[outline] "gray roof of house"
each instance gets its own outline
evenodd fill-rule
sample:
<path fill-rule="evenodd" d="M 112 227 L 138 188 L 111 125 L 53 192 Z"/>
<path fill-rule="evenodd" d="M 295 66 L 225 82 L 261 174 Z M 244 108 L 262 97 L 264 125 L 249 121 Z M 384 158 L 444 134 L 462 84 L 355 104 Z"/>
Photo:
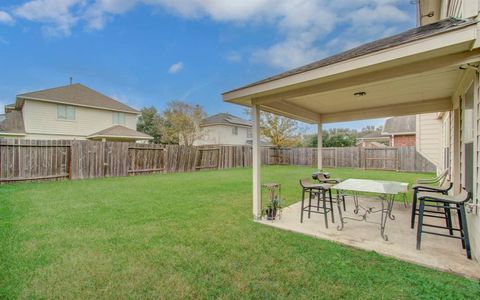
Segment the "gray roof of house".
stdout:
<path fill-rule="evenodd" d="M 33 99 L 56 102 L 65 103 L 75 105 L 93 107 L 110 110 L 135 113 L 139 113 L 139 111 L 111 98 L 85 86 L 77 83 L 69 85 L 17 95 L 17 98 L 22 98 Z"/>
<path fill-rule="evenodd" d="M 5 120 L 5 114 L 0 114 L 0 122 L 4 120 Z"/>
<path fill-rule="evenodd" d="M 21 134 L 25 134 L 25 130 L 24 125 L 22 113 L 21 111 L 12 111 L 7 113 L 3 116 L 5 116 L 4 120 L 0 122 L 0 133 Z"/>
<path fill-rule="evenodd" d="M 393 36 L 373 41 L 360 46 L 309 64 L 284 72 L 230 91 L 230 92 L 272 81 L 293 75 L 294 75 L 354 58 L 400 45 L 422 39 L 468 26 L 478 22 L 476 19 L 468 19 L 446 18 L 434 23 L 414 28 Z"/>
<path fill-rule="evenodd" d="M 125 137 L 141 139 L 152 139 L 152 137 L 144 133 L 119 125 L 115 125 L 115 126 L 110 127 L 95 133 L 92 134 L 88 137 Z"/>
<path fill-rule="evenodd" d="M 203 119 L 201 124 L 202 126 L 215 125 L 221 124 L 222 125 L 237 125 L 250 127 L 252 126 L 251 122 L 248 121 L 239 117 L 232 115 L 228 113 L 218 113 L 220 114 L 213 115 L 204 119 Z"/>
<path fill-rule="evenodd" d="M 382 134 L 392 134 L 405 133 L 409 133 L 413 134 L 416 133 L 416 117 L 415 115 L 411 115 L 409 116 L 393 117 L 386 120 L 383 129 Z"/>
<path fill-rule="evenodd" d="M 386 136 L 381 132 L 372 132 L 367 134 L 357 138 L 360 139 L 386 139 L 384 138 L 388 139 L 388 136 Z"/>

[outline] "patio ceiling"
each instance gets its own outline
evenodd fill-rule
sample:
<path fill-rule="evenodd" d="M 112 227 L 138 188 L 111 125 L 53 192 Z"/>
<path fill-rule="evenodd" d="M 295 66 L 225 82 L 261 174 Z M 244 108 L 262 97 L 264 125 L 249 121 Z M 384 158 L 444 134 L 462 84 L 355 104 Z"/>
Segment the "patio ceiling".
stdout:
<path fill-rule="evenodd" d="M 332 57 L 316 63 L 319 67 L 315 68 L 315 64 L 281 74 L 223 94 L 224 100 L 246 106 L 258 105 L 261 109 L 310 123 L 325 123 L 383 117 L 422 113 L 447 111 L 452 108 L 452 98 L 465 71 L 459 67 L 480 61 L 480 51 L 476 45 L 477 23 L 473 21 L 463 22 L 461 27 L 455 24 L 446 31 L 368 53 L 343 60 Z M 365 92 L 364 96 L 354 96 L 359 92 Z M 335 61 L 328 64 L 328 60 Z M 367 47 L 367 44 L 358 48 Z"/>

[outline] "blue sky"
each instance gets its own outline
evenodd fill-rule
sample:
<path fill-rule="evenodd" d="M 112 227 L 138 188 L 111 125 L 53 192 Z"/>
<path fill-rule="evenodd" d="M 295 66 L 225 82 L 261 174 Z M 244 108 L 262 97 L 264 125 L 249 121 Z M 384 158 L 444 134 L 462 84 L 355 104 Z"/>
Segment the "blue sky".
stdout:
<path fill-rule="evenodd" d="M 215 0 L 9 0 L 0 2 L 0 106 L 13 102 L 16 94 L 68 84 L 70 75 L 75 82 L 79 82 L 137 108 L 154 105 L 161 111 L 169 100 L 178 99 L 194 104 L 201 104 L 207 113 L 230 112 L 244 117 L 243 108 L 221 101 L 221 93 L 234 88 L 353 47 L 368 41 L 397 33 L 415 26 L 415 5 L 408 0 L 354 0 L 350 1 L 302 0 L 245 0 L 241 1 Z M 384 123 L 382 119 L 329 125 L 335 127 L 360 128 L 368 124 L 379 125 Z"/>

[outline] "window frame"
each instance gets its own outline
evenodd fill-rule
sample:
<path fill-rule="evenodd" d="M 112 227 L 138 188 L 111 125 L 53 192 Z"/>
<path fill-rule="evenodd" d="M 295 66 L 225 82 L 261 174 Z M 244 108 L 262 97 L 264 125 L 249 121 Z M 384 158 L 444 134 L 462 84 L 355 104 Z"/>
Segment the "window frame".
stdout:
<path fill-rule="evenodd" d="M 114 111 L 112 113 L 112 124 L 114 125 L 118 125 L 125 126 L 126 124 L 126 115 L 124 112 L 120 112 Z M 120 120 L 123 120 L 123 122 L 120 122 Z M 122 116 L 122 118 L 119 117 Z"/>
<path fill-rule="evenodd" d="M 76 107 L 72 105 L 62 104 L 57 104 L 57 120 L 62 121 L 76 121 Z M 60 111 L 61 109 L 65 110 L 63 112 L 64 114 L 65 115 L 61 116 Z M 70 110 L 71 115 L 70 117 L 72 118 L 69 118 L 69 108 Z"/>

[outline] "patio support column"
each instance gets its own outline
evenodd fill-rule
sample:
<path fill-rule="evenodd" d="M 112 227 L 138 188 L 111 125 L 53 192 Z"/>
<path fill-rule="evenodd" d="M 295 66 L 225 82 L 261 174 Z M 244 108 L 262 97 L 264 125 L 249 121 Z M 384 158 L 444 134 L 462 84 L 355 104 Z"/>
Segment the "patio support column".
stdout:
<path fill-rule="evenodd" d="M 318 142 L 317 147 L 317 166 L 318 170 L 322 170 L 323 168 L 323 152 L 322 154 L 323 145 L 322 147 L 323 141 L 323 128 L 322 123 L 318 123 L 317 126 L 317 138 Z"/>
<path fill-rule="evenodd" d="M 252 131 L 253 147 L 252 152 L 253 160 L 252 158 L 253 176 L 253 215 L 255 220 L 261 219 L 261 160 L 260 137 L 260 107 L 257 105 L 252 105 L 252 111 L 251 109 L 253 126 Z"/>

